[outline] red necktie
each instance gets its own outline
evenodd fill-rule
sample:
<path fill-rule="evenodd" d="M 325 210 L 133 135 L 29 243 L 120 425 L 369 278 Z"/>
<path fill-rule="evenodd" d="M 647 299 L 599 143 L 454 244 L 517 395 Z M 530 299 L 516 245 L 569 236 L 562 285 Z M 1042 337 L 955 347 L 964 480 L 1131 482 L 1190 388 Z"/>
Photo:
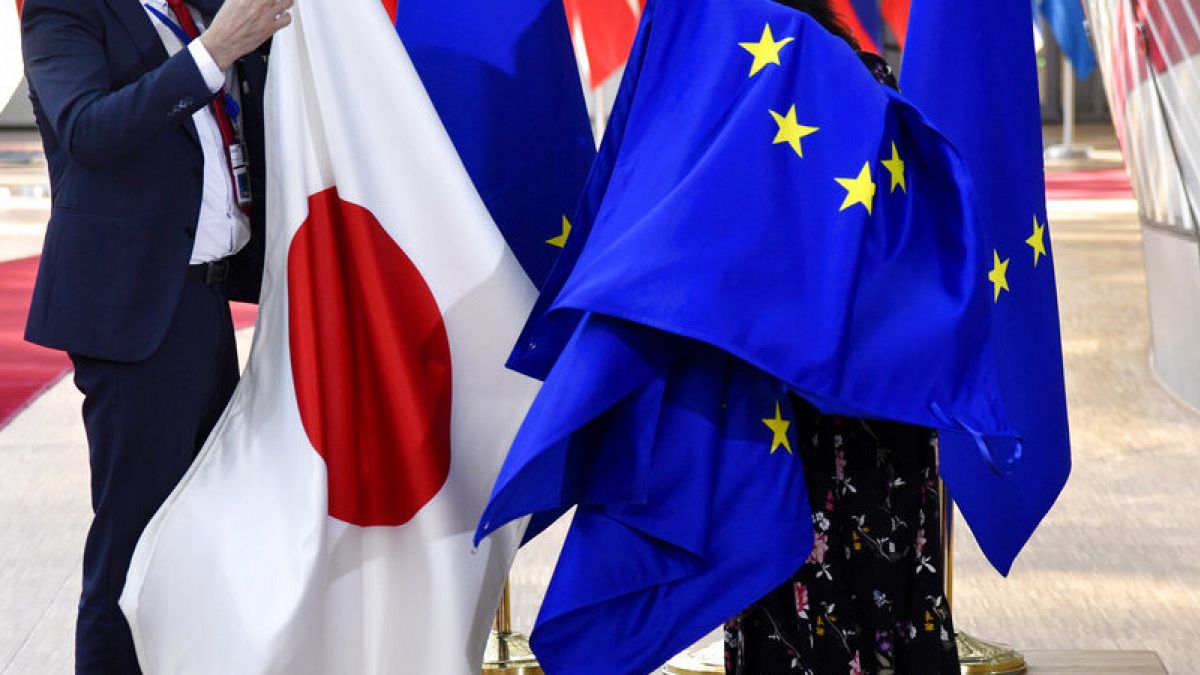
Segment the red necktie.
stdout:
<path fill-rule="evenodd" d="M 235 128 L 226 108 L 226 91 L 223 86 L 212 100 L 211 107 L 222 137 L 227 170 L 230 176 L 234 199 L 238 202 L 239 187 L 230 156 L 230 149 L 236 142 Z M 184 0 L 167 0 L 168 5 L 179 22 L 180 26 L 188 37 L 194 40 L 200 36 L 200 32 L 189 9 L 185 5 Z M 250 211 L 246 205 L 239 205 L 240 209 L 248 216 Z"/>

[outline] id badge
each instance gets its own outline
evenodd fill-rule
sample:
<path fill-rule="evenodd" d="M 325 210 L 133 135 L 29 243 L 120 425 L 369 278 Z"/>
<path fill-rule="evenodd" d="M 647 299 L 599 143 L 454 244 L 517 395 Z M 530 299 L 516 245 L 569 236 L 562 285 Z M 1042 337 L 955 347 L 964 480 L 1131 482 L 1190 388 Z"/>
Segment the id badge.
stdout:
<path fill-rule="evenodd" d="M 252 203 L 252 194 L 250 188 L 249 174 L 245 154 L 244 144 L 236 143 L 228 147 L 231 168 L 236 188 L 236 196 L 239 206 L 244 206 Z"/>

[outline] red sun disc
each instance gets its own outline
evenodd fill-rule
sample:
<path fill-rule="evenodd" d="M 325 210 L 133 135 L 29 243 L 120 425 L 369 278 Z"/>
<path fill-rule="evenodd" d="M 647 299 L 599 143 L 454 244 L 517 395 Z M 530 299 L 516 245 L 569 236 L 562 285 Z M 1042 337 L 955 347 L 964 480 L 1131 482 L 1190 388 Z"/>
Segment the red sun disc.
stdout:
<path fill-rule="evenodd" d="M 366 208 L 341 200 L 335 187 L 309 197 L 309 216 L 293 238 L 288 257 L 289 330 L 292 370 L 300 413 L 306 434 L 327 465 L 329 515 L 358 526 L 395 526 L 408 522 L 443 488 L 449 472 L 452 381 L 449 343 L 440 308 L 418 269 Z"/>

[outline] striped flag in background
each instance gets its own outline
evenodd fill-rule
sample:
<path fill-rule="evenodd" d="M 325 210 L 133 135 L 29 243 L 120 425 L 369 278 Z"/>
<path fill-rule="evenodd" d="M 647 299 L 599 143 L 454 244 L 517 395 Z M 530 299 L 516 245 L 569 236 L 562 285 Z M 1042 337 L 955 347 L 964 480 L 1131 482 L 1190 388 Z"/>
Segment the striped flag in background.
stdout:
<path fill-rule="evenodd" d="M 904 48 L 911 0 L 831 0 L 831 5 L 852 33 L 862 49 L 882 54 L 884 46 L 884 27 L 889 28 L 901 48 Z"/>
<path fill-rule="evenodd" d="M 597 88 L 610 78 L 625 62 L 628 57 L 646 0 L 563 0 L 581 68 L 590 87 Z"/>

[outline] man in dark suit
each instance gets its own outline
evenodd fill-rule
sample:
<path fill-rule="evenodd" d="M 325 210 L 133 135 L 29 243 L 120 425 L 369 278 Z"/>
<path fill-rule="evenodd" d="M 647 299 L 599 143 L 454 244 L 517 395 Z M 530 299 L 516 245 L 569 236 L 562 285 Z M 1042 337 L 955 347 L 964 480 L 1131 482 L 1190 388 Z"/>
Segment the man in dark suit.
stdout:
<path fill-rule="evenodd" d="M 69 0 L 25 0 L 22 22 L 23 50 L 31 97 L 48 161 L 52 192 L 52 210 L 26 332 L 29 341 L 68 352 L 76 367 L 75 382 L 85 396 L 83 413 L 89 446 L 95 516 L 85 544 L 83 589 L 77 626 L 76 673 L 139 673 L 129 628 L 117 605 L 132 553 L 143 528 L 187 470 L 225 406 L 239 376 L 228 298 L 256 301 L 262 273 L 263 190 L 261 92 L 266 70 L 264 42 L 289 23 L 292 0 L 207 0 Z"/>

